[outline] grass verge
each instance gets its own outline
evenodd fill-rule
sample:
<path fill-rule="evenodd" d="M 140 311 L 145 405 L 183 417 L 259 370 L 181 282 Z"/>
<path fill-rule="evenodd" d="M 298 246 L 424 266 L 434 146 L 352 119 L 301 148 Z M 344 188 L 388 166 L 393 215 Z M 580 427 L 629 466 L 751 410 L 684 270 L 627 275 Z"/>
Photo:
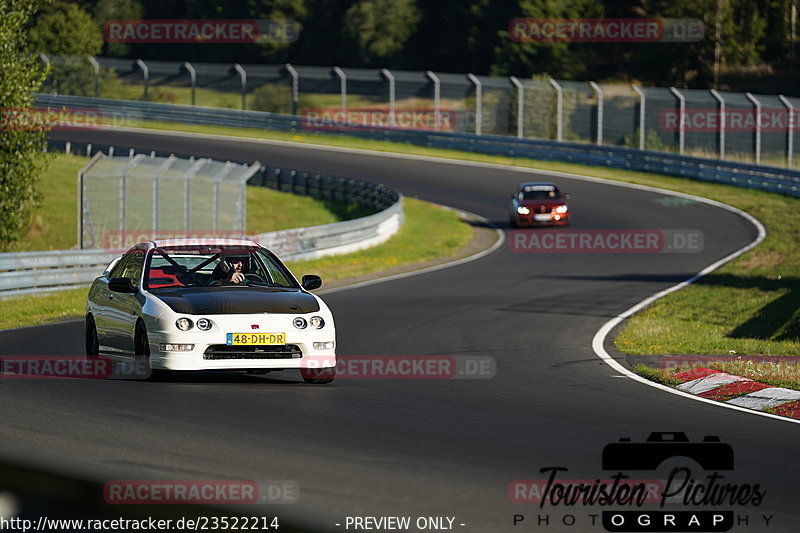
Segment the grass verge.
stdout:
<path fill-rule="evenodd" d="M 356 253 L 310 261 L 286 263 L 297 276 L 313 273 L 321 275 L 324 280 L 330 281 L 377 272 L 402 264 L 420 263 L 435 258 L 451 256 L 471 240 L 473 232 L 472 227 L 459 219 L 457 212 L 407 197 L 404 201 L 405 222 L 399 231 L 385 243 Z M 84 316 L 87 289 L 83 288 L 35 296 L 22 296 L 0 300 L 0 329 L 37 325 Z"/>

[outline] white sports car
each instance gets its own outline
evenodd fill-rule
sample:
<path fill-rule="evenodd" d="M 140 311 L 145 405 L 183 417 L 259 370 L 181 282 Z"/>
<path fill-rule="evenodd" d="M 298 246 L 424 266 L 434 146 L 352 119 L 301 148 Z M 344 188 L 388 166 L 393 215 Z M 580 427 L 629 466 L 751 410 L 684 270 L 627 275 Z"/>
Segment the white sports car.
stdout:
<path fill-rule="evenodd" d="M 85 323 L 86 351 L 89 356 L 105 356 L 117 362 L 136 362 L 152 370 L 243 370 L 259 372 L 298 368 L 306 382 L 327 383 L 335 378 L 335 328 L 331 312 L 322 299 L 308 292 L 322 286 L 320 276 L 306 275 L 300 283 L 272 252 L 251 241 L 224 239 L 174 239 L 140 243 L 112 262 L 93 283 L 88 294 Z"/>

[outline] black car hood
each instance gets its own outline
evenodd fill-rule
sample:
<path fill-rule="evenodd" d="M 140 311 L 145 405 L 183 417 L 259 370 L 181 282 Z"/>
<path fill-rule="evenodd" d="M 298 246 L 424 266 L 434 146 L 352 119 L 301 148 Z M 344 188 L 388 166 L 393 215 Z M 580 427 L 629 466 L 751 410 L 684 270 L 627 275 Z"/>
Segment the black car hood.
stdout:
<path fill-rule="evenodd" d="M 177 313 L 199 315 L 214 314 L 284 313 L 289 314 L 299 314 L 319 311 L 320 307 L 315 297 L 298 289 L 269 287 L 199 287 L 195 288 L 168 288 L 152 290 L 151 294 L 161 300 Z"/>

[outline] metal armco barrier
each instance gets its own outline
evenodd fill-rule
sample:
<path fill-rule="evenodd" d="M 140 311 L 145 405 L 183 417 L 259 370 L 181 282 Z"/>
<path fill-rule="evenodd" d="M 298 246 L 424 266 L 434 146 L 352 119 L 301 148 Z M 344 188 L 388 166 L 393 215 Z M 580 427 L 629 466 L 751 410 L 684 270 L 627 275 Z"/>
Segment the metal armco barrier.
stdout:
<path fill-rule="evenodd" d="M 339 131 L 329 128 L 322 130 L 304 128 L 303 117 L 270 113 L 166 104 L 67 96 L 39 95 L 36 105 L 56 107 L 96 108 L 110 118 L 112 126 L 118 116 L 120 125 L 126 120 L 164 121 L 180 123 L 268 129 L 278 131 L 347 135 L 370 139 L 406 143 L 420 146 L 459 150 L 494 155 L 565 162 L 629 170 L 646 171 L 701 181 L 712 182 L 800 197 L 800 171 L 767 166 L 688 156 L 659 151 L 505 136 L 454 132 L 439 132 L 392 129 L 356 129 L 350 126 Z"/>

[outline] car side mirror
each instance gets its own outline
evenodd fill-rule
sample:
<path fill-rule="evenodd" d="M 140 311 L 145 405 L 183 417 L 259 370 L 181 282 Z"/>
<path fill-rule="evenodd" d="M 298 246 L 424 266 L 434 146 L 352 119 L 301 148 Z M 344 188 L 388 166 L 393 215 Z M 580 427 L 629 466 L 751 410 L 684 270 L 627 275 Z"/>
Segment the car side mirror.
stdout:
<path fill-rule="evenodd" d="M 121 277 L 110 279 L 108 283 L 109 290 L 113 292 L 122 293 L 137 293 L 138 289 L 132 285 L 132 281 L 128 278 Z"/>
<path fill-rule="evenodd" d="M 301 285 L 304 290 L 311 291 L 320 288 L 322 285 L 322 279 L 317 275 L 305 275 L 302 277 L 302 281 Z"/>
<path fill-rule="evenodd" d="M 571 194 L 569 193 L 565 193 L 564 196 L 565 200 L 570 200 L 571 198 Z"/>

